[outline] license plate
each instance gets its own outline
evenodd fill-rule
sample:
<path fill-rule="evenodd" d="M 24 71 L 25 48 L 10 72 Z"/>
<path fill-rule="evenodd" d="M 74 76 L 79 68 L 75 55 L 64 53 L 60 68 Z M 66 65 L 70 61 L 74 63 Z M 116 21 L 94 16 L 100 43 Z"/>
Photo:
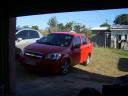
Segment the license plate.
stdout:
<path fill-rule="evenodd" d="M 35 65 L 37 64 L 33 61 L 29 60 L 30 61 L 26 61 L 25 63 L 31 65 Z"/>

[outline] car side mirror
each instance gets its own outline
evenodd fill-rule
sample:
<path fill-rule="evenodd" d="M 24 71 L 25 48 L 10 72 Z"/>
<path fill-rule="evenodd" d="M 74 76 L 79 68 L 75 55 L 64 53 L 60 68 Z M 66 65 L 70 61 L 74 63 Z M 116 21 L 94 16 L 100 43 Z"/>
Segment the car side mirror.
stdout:
<path fill-rule="evenodd" d="M 18 43 L 19 42 L 23 40 L 22 38 L 17 38 Z"/>

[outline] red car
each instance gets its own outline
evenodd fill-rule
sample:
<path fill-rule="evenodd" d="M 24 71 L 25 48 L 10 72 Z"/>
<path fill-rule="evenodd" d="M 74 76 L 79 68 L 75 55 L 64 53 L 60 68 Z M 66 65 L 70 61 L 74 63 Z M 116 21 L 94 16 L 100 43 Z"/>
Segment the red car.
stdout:
<path fill-rule="evenodd" d="M 24 48 L 24 49 L 21 54 L 20 58 L 20 62 L 24 65 L 26 66 L 24 67 L 32 68 L 36 69 L 40 71 L 51 72 L 53 73 L 60 72 L 63 74 L 67 73 L 69 71 L 70 67 L 76 64 L 85 64 L 83 65 L 89 64 L 89 62 L 92 52 L 92 46 L 89 40 L 86 36 L 77 33 L 71 32 L 53 32 L 55 33 L 51 33 L 46 37 L 40 38 L 42 39 L 37 40 L 37 42 L 30 45 Z"/>

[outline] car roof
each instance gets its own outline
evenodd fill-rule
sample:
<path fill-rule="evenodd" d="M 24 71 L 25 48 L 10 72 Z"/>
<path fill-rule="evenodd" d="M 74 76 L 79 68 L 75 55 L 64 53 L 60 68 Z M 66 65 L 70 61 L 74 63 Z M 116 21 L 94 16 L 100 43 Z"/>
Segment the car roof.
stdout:
<path fill-rule="evenodd" d="M 16 30 L 16 33 L 24 30 L 30 30 L 39 31 L 34 29 L 28 28 L 22 28 L 24 29 Z"/>
<path fill-rule="evenodd" d="M 81 34 L 74 32 L 52 32 L 52 34 L 65 34 L 75 36 L 81 36 Z"/>
<path fill-rule="evenodd" d="M 24 28 L 22 29 L 21 29 L 17 31 L 16 30 L 16 34 L 17 34 L 22 31 L 27 30 L 32 30 L 38 32 L 39 36 L 42 37 L 43 35 L 37 30 L 29 28 Z"/>

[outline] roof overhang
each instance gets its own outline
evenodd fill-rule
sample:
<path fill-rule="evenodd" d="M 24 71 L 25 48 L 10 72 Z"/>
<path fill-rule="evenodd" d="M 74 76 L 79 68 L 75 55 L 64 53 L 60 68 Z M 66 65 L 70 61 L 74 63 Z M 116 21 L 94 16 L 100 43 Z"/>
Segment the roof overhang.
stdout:
<path fill-rule="evenodd" d="M 6 4 L 4 9 L 7 10 L 3 12 L 8 12 L 8 15 L 12 17 L 21 16 L 31 15 L 40 14 L 54 13 L 63 12 L 81 11 L 94 10 L 112 9 L 123 8 L 127 8 L 128 1 L 126 0 L 115 0 L 117 1 L 113 0 L 17 0 L 13 2 L 12 1 L 8 1 Z M 6 8 L 8 7 L 8 9 Z M 7 5 L 8 3 L 8 6 Z"/>
<path fill-rule="evenodd" d="M 94 31 L 104 31 L 109 30 L 109 27 L 95 27 L 90 30 Z"/>
<path fill-rule="evenodd" d="M 110 29 L 110 31 L 128 31 L 128 29 Z"/>

